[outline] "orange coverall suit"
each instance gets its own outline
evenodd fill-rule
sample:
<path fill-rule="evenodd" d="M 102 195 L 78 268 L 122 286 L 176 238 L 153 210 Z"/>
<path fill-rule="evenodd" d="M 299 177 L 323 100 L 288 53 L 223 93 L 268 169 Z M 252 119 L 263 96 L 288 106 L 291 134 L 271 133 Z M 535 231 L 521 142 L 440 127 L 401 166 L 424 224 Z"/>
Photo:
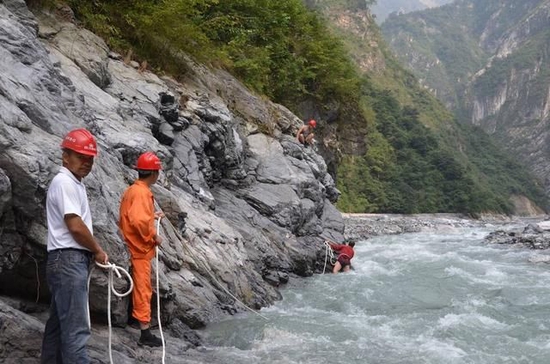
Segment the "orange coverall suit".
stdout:
<path fill-rule="evenodd" d="M 149 323 L 151 320 L 151 301 L 152 295 L 151 272 L 151 260 L 155 255 L 155 242 L 153 238 L 156 234 L 153 195 L 147 183 L 137 180 L 126 190 L 123 196 L 120 207 L 120 217 L 119 226 L 130 251 L 131 255 L 132 275 L 134 283 L 134 288 L 132 293 L 133 307 L 132 316 L 142 323 Z"/>

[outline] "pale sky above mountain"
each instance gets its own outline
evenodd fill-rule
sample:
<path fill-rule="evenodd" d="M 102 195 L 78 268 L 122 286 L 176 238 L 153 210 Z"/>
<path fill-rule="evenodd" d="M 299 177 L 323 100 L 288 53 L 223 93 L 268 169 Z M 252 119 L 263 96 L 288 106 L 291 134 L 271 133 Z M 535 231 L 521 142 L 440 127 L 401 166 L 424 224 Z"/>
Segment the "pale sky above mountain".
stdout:
<path fill-rule="evenodd" d="M 379 24 L 383 22 L 390 13 L 395 12 L 409 12 L 439 6 L 452 2 L 454 0 L 377 0 L 377 4 L 371 7 L 372 12 L 376 15 L 376 20 Z"/>

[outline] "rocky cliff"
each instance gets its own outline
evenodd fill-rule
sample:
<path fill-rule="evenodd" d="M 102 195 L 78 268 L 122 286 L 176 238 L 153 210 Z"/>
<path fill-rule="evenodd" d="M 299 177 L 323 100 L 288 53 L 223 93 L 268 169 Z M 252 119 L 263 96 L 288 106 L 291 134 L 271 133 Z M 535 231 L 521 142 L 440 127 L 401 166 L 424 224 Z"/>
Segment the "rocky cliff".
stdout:
<path fill-rule="evenodd" d="M 428 88 L 451 108 L 455 110 L 461 121 L 480 126 L 494 136 L 500 144 L 524 163 L 545 186 L 546 192 L 550 194 L 550 166 L 546 158 L 549 133 L 550 90 L 548 86 L 550 71 L 549 63 L 550 25 L 550 0 L 508 1 L 492 1 L 462 0 L 438 9 L 395 17 L 390 17 L 383 26 L 384 34 L 399 58 L 410 66 Z"/>
<path fill-rule="evenodd" d="M 341 240 L 344 228 L 342 217 L 333 205 L 339 194 L 322 158 L 314 151 L 296 143 L 293 135 L 302 122 L 287 109 L 255 95 L 224 71 L 209 69 L 188 59 L 189 73 L 185 81 L 154 74 L 108 49 L 101 39 L 76 25 L 59 8 L 56 14 L 31 14 L 23 0 L 4 0 L 0 5 L 0 209 L 0 361 L 7 363 L 37 363 L 49 293 L 45 283 L 44 268 L 46 236 L 45 205 L 46 191 L 61 162 L 59 146 L 63 135 L 73 127 L 86 127 L 98 137 L 100 152 L 92 172 L 86 179 L 94 222 L 95 235 L 115 264 L 128 269 L 128 254 L 117 230 L 118 205 L 122 192 L 137 176 L 132 167 L 140 153 L 150 149 L 158 154 L 166 167 L 153 191 L 159 206 L 168 217 L 161 222 L 161 235 L 166 237 L 159 254 L 160 294 L 163 320 L 167 326 L 170 362 L 185 362 L 182 356 L 187 347 L 201 343 L 189 328 L 199 328 L 226 315 L 250 308 L 259 309 L 281 298 L 277 288 L 293 276 L 309 276 L 323 267 L 318 259 L 324 252 L 321 235 Z M 112 298 L 113 318 L 117 363 L 151 362 L 155 360 L 148 351 L 134 348 L 137 334 L 127 327 L 128 298 Z M 104 363 L 106 347 L 107 274 L 97 269 L 93 272 L 90 291 L 94 331 L 90 345 L 93 359 Z M 116 288 L 123 291 L 127 283 L 117 280 Z"/>

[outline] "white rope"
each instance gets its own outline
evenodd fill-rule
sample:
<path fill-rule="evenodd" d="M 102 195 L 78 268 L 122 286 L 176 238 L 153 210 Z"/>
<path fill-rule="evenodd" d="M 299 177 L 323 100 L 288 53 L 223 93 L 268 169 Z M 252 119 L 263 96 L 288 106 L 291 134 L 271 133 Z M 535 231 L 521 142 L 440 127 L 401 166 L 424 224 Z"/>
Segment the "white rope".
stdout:
<path fill-rule="evenodd" d="M 108 296 L 107 313 L 108 317 L 109 339 L 109 355 L 110 363 L 113 364 L 112 351 L 112 336 L 111 313 L 111 292 L 118 297 L 124 297 L 130 294 L 133 289 L 133 281 L 129 273 L 124 269 L 114 264 L 109 262 L 106 264 L 101 264 L 96 261 L 95 264 L 100 267 L 104 269 L 108 269 L 109 273 L 108 284 Z M 130 283 L 130 287 L 126 292 L 122 293 L 117 292 L 113 284 L 114 280 L 113 274 L 116 273 L 118 278 L 122 278 L 120 271 L 124 273 L 128 279 Z M 90 316 L 89 301 L 87 306 L 88 316 L 88 325 L 91 330 L 91 320 Z M 93 266 L 88 277 L 88 295 L 89 291 L 91 279 L 91 274 L 94 268 Z"/>
<path fill-rule="evenodd" d="M 327 264 L 328 257 L 330 254 L 330 259 L 331 265 L 334 265 L 335 264 L 337 260 L 334 255 L 333 251 L 328 242 L 329 241 L 325 241 L 324 243 L 325 247 L 325 260 L 324 264 L 323 273 L 321 274 L 325 274 L 325 272 Z"/>
<path fill-rule="evenodd" d="M 165 341 L 162 329 L 161 318 L 160 300 L 159 277 L 159 249 L 158 244 L 155 248 L 156 252 L 155 256 L 156 258 L 156 279 L 157 313 L 157 318 L 162 344 L 162 363 L 165 364 L 165 356 L 166 354 Z M 160 226 L 161 216 L 157 220 L 157 224 L 156 229 L 157 233 L 160 237 Z"/>

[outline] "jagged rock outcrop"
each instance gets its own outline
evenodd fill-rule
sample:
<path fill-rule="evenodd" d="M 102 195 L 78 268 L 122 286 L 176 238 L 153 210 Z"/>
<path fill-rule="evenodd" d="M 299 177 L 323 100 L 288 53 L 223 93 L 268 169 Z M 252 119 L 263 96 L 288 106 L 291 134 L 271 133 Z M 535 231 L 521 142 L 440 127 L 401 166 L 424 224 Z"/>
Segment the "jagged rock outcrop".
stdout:
<path fill-rule="evenodd" d="M 318 253 L 324 249 L 320 234 L 341 241 L 344 228 L 342 217 L 333 205 L 339 194 L 323 160 L 318 154 L 297 144 L 292 136 L 302 122 L 288 110 L 254 95 L 224 71 L 210 70 L 187 59 L 190 71 L 187 82 L 180 83 L 125 63 L 122 57 L 110 51 L 102 40 L 86 30 L 47 14 L 33 15 L 22 0 L 7 0 L 0 3 L 0 120 L 0 338 L 0 362 L 36 363 L 45 314 L 44 308 L 49 299 L 44 274 L 46 227 L 44 205 L 49 182 L 57 172 L 60 161 L 59 145 L 64 134 L 73 127 L 86 127 L 97 136 L 100 152 L 92 172 L 86 179 L 94 222 L 94 234 L 116 265 L 128 269 L 128 253 L 117 229 L 118 205 L 122 192 L 137 177 L 132 168 L 138 155 L 149 149 L 161 156 L 165 169 L 154 191 L 159 206 L 167 216 L 160 224 L 165 241 L 160 251 L 160 291 L 163 321 L 168 325 L 171 363 L 185 362 L 183 351 L 200 341 L 188 329 L 201 327 L 217 318 L 245 309 L 234 297 L 255 310 L 268 305 L 281 297 L 276 287 L 287 282 L 291 275 L 308 276 L 319 269 Z M 112 299 L 112 315 L 115 326 L 116 363 L 153 362 L 157 360 L 145 350 L 136 350 L 133 329 L 126 327 L 128 298 Z M 97 326 L 90 344 L 92 355 L 99 362 L 105 359 L 106 340 L 107 275 L 96 268 L 92 278 L 90 307 Z M 116 281 L 117 290 L 125 290 L 126 282 Z M 23 299 L 37 300 L 41 304 L 28 306 Z"/>

